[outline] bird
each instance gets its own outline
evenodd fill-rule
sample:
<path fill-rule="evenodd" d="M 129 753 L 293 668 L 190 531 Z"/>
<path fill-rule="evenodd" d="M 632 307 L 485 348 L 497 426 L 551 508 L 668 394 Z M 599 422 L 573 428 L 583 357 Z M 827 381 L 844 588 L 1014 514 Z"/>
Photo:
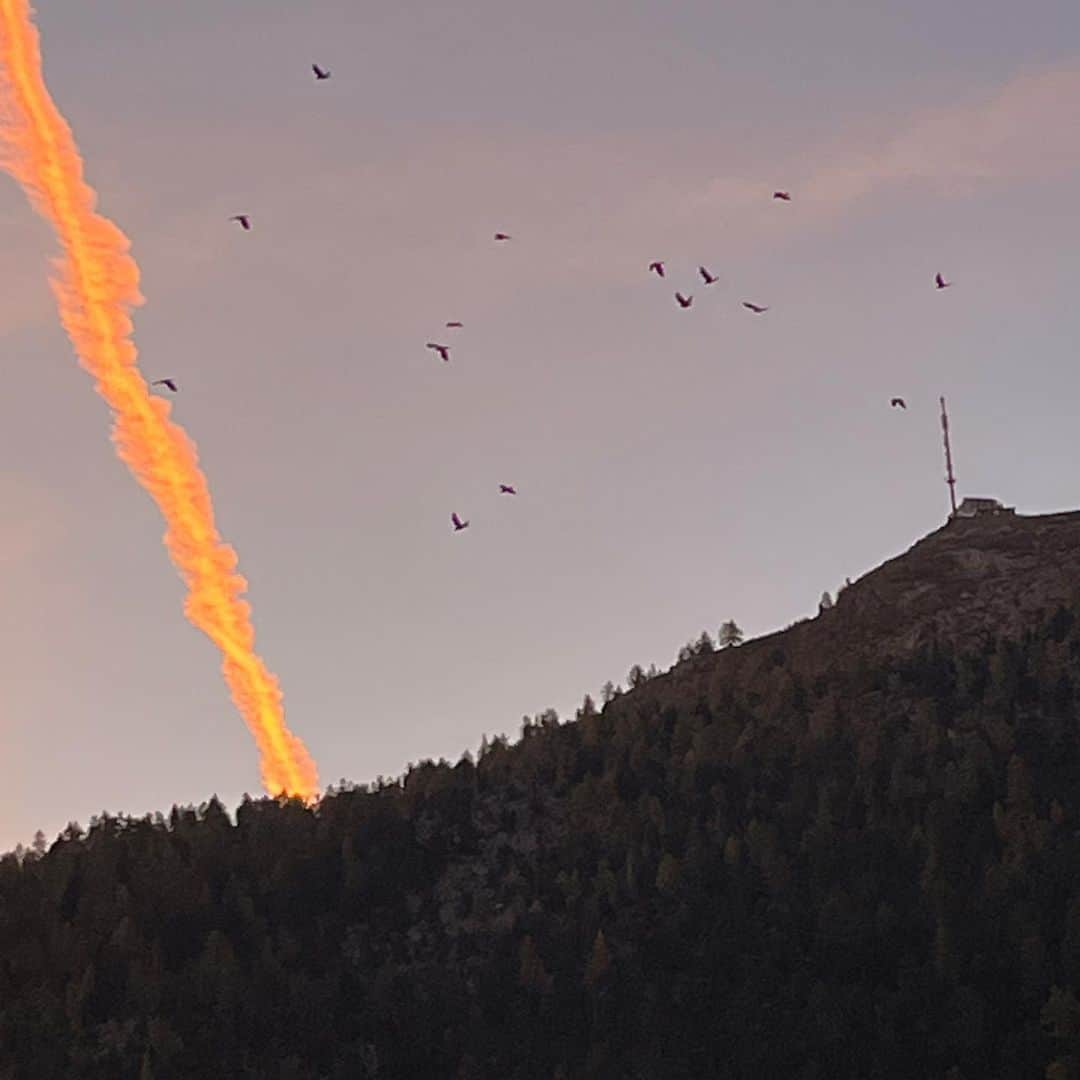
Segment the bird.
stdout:
<path fill-rule="evenodd" d="M 469 526 L 469 520 L 462 520 L 456 512 L 451 513 L 451 519 L 455 532 L 463 530 Z"/>
<path fill-rule="evenodd" d="M 897 397 L 893 397 L 890 402 L 891 407 L 899 407 L 906 410 L 906 403 L 904 399 Z"/>
<path fill-rule="evenodd" d="M 759 314 L 763 313 L 768 310 L 768 306 L 762 306 L 749 302 L 743 302 L 741 305 L 753 312 Z"/>
<path fill-rule="evenodd" d="M 649 271 L 655 272 L 659 277 L 663 278 L 665 275 L 665 269 L 663 261 L 655 261 L 650 263 L 648 267 Z"/>
<path fill-rule="evenodd" d="M 459 321 L 450 321 L 445 324 L 445 328 L 463 328 L 463 322 Z"/>
<path fill-rule="evenodd" d="M 494 235 L 494 239 L 497 241 L 506 241 L 512 239 L 511 235 L 500 232 L 496 232 Z"/>
<path fill-rule="evenodd" d="M 500 484 L 499 487 L 500 494 L 517 495 L 516 489 L 512 485 Z"/>
<path fill-rule="evenodd" d="M 449 362 L 449 347 L 437 343 L 429 342 L 426 347 L 435 351 L 440 355 L 441 359 L 445 362 Z"/>
<path fill-rule="evenodd" d="M 251 227 L 250 217 L 245 214 L 238 214 L 230 218 L 230 221 L 238 222 L 245 231 L 250 231 Z"/>
<path fill-rule="evenodd" d="M 322 69 L 318 64 L 312 64 L 312 70 L 317 81 L 325 80 L 330 78 L 331 72 L 328 70 Z"/>
<path fill-rule="evenodd" d="M 699 266 L 698 270 L 706 286 L 713 284 L 718 280 L 717 276 L 713 275 L 703 266 Z"/>
<path fill-rule="evenodd" d="M 164 386 L 173 393 L 176 393 L 178 389 L 176 382 L 171 378 L 165 378 L 163 379 L 155 380 L 150 384 L 153 386 Z"/>
<path fill-rule="evenodd" d="M 693 296 L 685 296 L 680 292 L 676 292 L 675 297 L 681 309 L 686 309 L 690 307 L 693 301 Z"/>
<path fill-rule="evenodd" d="M 783 201 L 791 201 L 791 194 L 786 191 L 775 191 L 773 194 L 773 199 Z"/>
<path fill-rule="evenodd" d="M 941 273 L 937 273 L 935 276 L 935 284 L 938 290 L 944 289 L 950 286 L 953 283 L 945 281 Z"/>

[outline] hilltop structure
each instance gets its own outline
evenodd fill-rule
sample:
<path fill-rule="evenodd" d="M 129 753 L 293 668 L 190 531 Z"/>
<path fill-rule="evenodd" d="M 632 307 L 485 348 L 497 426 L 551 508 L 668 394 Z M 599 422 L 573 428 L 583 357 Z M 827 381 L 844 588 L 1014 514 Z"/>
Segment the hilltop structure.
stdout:
<path fill-rule="evenodd" d="M 999 500 L 991 498 L 965 497 L 958 508 L 954 510 L 950 517 L 970 518 L 989 514 L 993 515 L 1002 514 L 1015 514 L 1015 507 L 1005 507 Z"/>

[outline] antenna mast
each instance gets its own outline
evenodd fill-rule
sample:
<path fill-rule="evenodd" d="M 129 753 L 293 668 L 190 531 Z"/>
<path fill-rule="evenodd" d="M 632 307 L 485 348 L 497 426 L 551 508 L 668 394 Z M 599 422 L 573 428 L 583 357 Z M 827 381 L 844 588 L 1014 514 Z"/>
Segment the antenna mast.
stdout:
<path fill-rule="evenodd" d="M 955 515 L 957 508 L 955 494 L 955 477 L 953 471 L 949 434 L 948 419 L 944 397 L 940 397 L 941 411 L 941 423 L 944 441 L 945 458 L 947 467 L 946 482 L 949 488 L 952 515 Z"/>

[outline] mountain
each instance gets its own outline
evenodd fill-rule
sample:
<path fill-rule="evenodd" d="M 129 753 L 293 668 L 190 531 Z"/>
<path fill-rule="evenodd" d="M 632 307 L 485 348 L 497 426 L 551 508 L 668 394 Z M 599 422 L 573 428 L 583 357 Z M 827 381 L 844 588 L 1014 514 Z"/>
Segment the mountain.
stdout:
<path fill-rule="evenodd" d="M 785 631 L 717 652 L 704 645 L 670 671 L 613 696 L 599 712 L 588 699 L 571 723 L 547 713 L 525 724 L 516 745 L 498 738 L 455 764 L 422 762 L 398 780 L 334 790 L 312 809 L 291 801 L 245 800 L 231 820 L 217 800 L 146 819 L 104 817 L 66 831 L 52 846 L 0 859 L 0 1078 L 261 1078 L 288 1080 L 419 1077 L 488 1078 L 963 1078 L 1080 1076 L 1080 552 L 1080 514 L 958 518 L 843 590 L 835 605 Z"/>

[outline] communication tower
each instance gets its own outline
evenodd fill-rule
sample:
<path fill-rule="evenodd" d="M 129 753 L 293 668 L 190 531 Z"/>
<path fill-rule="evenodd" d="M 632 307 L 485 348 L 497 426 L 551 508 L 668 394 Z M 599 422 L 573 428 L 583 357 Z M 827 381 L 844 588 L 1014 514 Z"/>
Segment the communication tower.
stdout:
<path fill-rule="evenodd" d="M 951 507 L 951 515 L 956 515 L 957 507 L 955 492 L 955 479 L 952 462 L 947 411 L 943 395 L 940 399 L 941 411 L 941 422 L 944 444 L 946 467 L 946 482 L 949 488 Z"/>

